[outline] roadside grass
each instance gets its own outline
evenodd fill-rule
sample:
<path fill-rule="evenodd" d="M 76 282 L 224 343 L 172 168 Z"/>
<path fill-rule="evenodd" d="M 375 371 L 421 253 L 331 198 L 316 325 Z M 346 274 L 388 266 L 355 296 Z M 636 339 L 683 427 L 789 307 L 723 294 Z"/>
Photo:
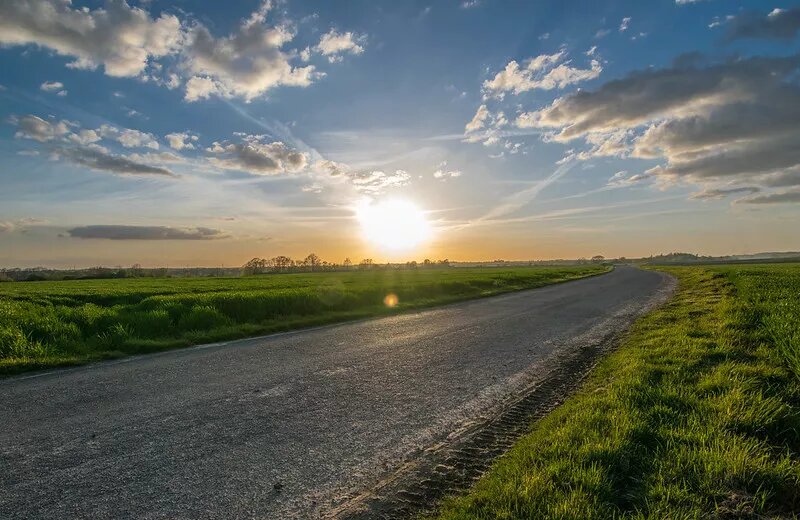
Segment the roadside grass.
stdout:
<path fill-rule="evenodd" d="M 0 375 L 53 366 L 68 365 L 187 346 L 388 314 L 551 284 L 606 272 L 609 268 L 599 265 L 576 267 L 467 268 L 338 272 L 268 275 L 232 278 L 130 279 L 60 281 L 56 282 L 20 282 L 0 284 Z M 395 294 L 400 302 L 391 308 L 382 303 L 388 294 Z"/>
<path fill-rule="evenodd" d="M 442 520 L 468 519 L 747 518 L 795 518 L 800 508 L 800 385 L 797 377 L 800 264 L 773 266 L 667 268 L 679 281 L 679 290 L 669 303 L 639 320 L 616 351 L 600 361 L 581 391 L 540 421 L 464 496 L 447 498 L 435 518 Z"/>

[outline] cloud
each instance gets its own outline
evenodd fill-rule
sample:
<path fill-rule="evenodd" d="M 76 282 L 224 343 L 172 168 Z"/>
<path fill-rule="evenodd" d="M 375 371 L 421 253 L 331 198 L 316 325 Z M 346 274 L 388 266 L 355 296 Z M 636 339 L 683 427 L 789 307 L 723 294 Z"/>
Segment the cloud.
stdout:
<path fill-rule="evenodd" d="M 341 54 L 348 53 L 358 55 L 364 52 L 363 44 L 365 40 L 365 36 L 355 34 L 351 32 L 338 33 L 335 29 L 331 29 L 330 31 L 322 36 L 319 43 L 316 48 L 319 53 L 327 57 L 332 62 L 341 60 Z"/>
<path fill-rule="evenodd" d="M 193 149 L 196 147 L 191 143 L 198 140 L 198 136 L 192 135 L 188 131 L 180 133 L 170 133 L 165 136 L 170 147 L 179 151 L 185 149 Z"/>
<path fill-rule="evenodd" d="M 446 180 L 450 178 L 456 178 L 461 176 L 462 172 L 459 170 L 447 170 L 447 161 L 442 161 L 444 162 L 440 163 L 436 171 L 434 171 L 433 176 L 435 179 L 442 180 Z"/>
<path fill-rule="evenodd" d="M 104 7 L 95 9 L 83 8 L 73 9 L 70 0 L 16 0 L 0 2 L 0 45 L 34 45 L 52 50 L 61 55 L 73 58 L 68 67 L 82 69 L 95 69 L 101 65 L 109 76 L 138 76 L 145 68 L 149 59 L 164 56 L 175 52 L 180 43 L 182 36 L 180 21 L 174 16 L 163 14 L 155 20 L 141 8 L 131 7 L 123 0 L 108 0 Z"/>
<path fill-rule="evenodd" d="M 155 175 L 174 176 L 173 172 L 166 168 L 147 164 L 139 154 L 124 155 L 111 153 L 106 147 L 96 144 L 106 138 L 119 142 L 125 148 L 141 147 L 157 150 L 159 146 L 152 135 L 132 129 L 119 129 L 106 124 L 97 129 L 80 129 L 77 124 L 67 121 L 48 121 L 32 114 L 18 118 L 13 116 L 9 121 L 17 127 L 15 138 L 30 139 L 49 145 L 52 159 L 60 158 L 75 164 L 95 170 L 118 174 L 141 175 Z M 152 159 L 154 155 L 150 154 L 146 159 Z M 31 154 L 37 151 L 33 150 L 25 153 Z M 166 159 L 155 162 L 168 162 Z"/>
<path fill-rule="evenodd" d="M 482 103 L 479 107 L 472 119 L 465 126 L 465 132 L 471 132 L 476 131 L 482 129 L 490 115 L 490 113 L 486 105 Z"/>
<path fill-rule="evenodd" d="M 765 204 L 788 203 L 795 203 L 800 202 L 800 189 L 794 189 L 781 192 L 777 192 L 739 199 L 734 202 L 738 204 Z"/>
<path fill-rule="evenodd" d="M 357 190 L 368 194 L 376 194 L 390 188 L 399 187 L 406 185 L 411 181 L 411 177 L 405 170 L 396 170 L 394 173 L 377 170 L 369 171 L 351 172 L 347 174 L 352 183 Z"/>
<path fill-rule="evenodd" d="M 295 37 L 296 25 L 289 20 L 269 24 L 267 19 L 272 10 L 272 1 L 266 0 L 226 36 L 216 36 L 200 21 L 182 23 L 176 16 L 163 13 L 158 17 L 151 16 L 145 7 L 132 7 L 124 0 L 106 0 L 102 8 L 73 8 L 71 0 L 20 0 L 0 3 L 0 45 L 35 45 L 72 58 L 67 67 L 93 70 L 102 66 L 108 76 L 135 77 L 173 90 L 184 84 L 186 101 L 193 102 L 214 96 L 226 98 L 241 97 L 249 101 L 279 86 L 306 87 L 325 75 L 312 65 L 298 66 L 296 62 L 308 61 L 311 54 L 285 48 Z M 343 53 L 359 54 L 363 52 L 365 36 L 331 29 L 314 48 L 333 62 L 341 61 Z M 54 82 L 51 91 L 63 97 L 67 90 L 56 90 Z"/>
<path fill-rule="evenodd" d="M 761 39 L 790 40 L 794 38 L 800 29 L 800 7 L 795 7 L 788 9 L 775 8 L 766 16 L 750 12 L 728 17 L 726 21 L 727 31 L 726 37 L 729 41 L 741 39 Z"/>
<path fill-rule="evenodd" d="M 57 81 L 51 82 L 46 81 L 40 85 L 40 90 L 47 92 L 56 92 L 62 90 L 64 86 L 63 83 Z"/>
<path fill-rule="evenodd" d="M 322 160 L 316 162 L 313 167 L 315 171 L 331 177 L 345 179 L 358 191 L 366 194 L 375 195 L 391 188 L 403 186 L 411 182 L 411 176 L 406 171 L 397 169 L 395 172 L 386 172 L 379 170 L 354 170 L 346 164 L 329 160 Z"/>
<path fill-rule="evenodd" d="M 142 132 L 138 130 L 126 128 L 119 129 L 110 125 L 105 124 L 96 130 L 102 138 L 115 140 L 120 143 L 123 147 L 128 148 L 145 147 L 157 150 L 159 149 L 159 145 L 154 135 L 149 133 Z"/>
<path fill-rule="evenodd" d="M 624 17 L 621 22 L 618 31 L 622 32 L 626 31 L 629 27 L 632 18 L 630 17 Z"/>
<path fill-rule="evenodd" d="M 463 9 L 470 9 L 478 7 L 481 5 L 481 0 L 463 0 L 459 6 Z"/>
<path fill-rule="evenodd" d="M 14 137 L 21 138 L 31 139 L 42 143 L 51 141 L 64 136 L 71 132 L 67 121 L 52 122 L 33 115 L 28 115 L 20 118 L 12 118 L 10 122 L 18 127 Z"/>
<path fill-rule="evenodd" d="M 26 227 L 40 225 L 47 223 L 47 221 L 39 218 L 34 218 L 28 217 L 26 218 L 22 218 L 11 221 L 0 221 L 0 233 L 11 232 L 22 227 L 24 233 Z"/>
<path fill-rule="evenodd" d="M 180 228 L 161 226 L 104 225 L 91 225 L 76 227 L 68 230 L 69 235 L 74 238 L 87 239 L 130 240 L 207 240 L 228 238 L 221 230 L 203 227 L 189 228 Z"/>
<path fill-rule="evenodd" d="M 542 110 L 520 114 L 516 121 L 518 127 L 555 128 L 551 140 L 567 142 L 580 137 L 593 147 L 580 158 L 602 155 L 614 155 L 665 160 L 663 164 L 646 171 L 648 176 L 671 181 L 684 179 L 695 183 L 710 179 L 738 178 L 766 184 L 771 176 L 784 173 L 783 182 L 798 178 L 784 174 L 789 170 L 800 167 L 800 87 L 791 81 L 800 66 L 800 55 L 781 58 L 758 57 L 698 67 L 694 65 L 678 65 L 667 69 L 639 72 L 622 79 L 609 82 L 593 92 L 581 91 L 558 99 Z"/>
<path fill-rule="evenodd" d="M 129 175 L 149 175 L 174 176 L 173 172 L 166 168 L 144 164 L 123 155 L 116 155 L 96 146 L 87 147 L 57 148 L 54 154 L 75 164 L 99 171 Z"/>
<path fill-rule="evenodd" d="M 706 200 L 713 199 L 720 199 L 729 195 L 748 194 L 754 194 L 762 190 L 756 186 L 740 186 L 742 187 L 720 188 L 713 188 L 705 189 L 699 192 L 693 193 L 691 196 L 692 199 Z"/>
<path fill-rule="evenodd" d="M 493 79 L 484 81 L 483 88 L 489 95 L 500 97 L 506 92 L 512 91 L 515 95 L 534 89 L 552 90 L 556 88 L 561 89 L 573 84 L 597 78 L 602 71 L 602 67 L 598 61 L 593 59 L 590 63 L 590 68 L 586 69 L 575 68 L 570 65 L 571 61 L 563 61 L 567 55 L 566 51 L 562 49 L 556 53 L 548 55 L 542 55 L 529 59 L 522 68 L 516 61 L 509 62 L 503 70 L 495 75 Z"/>
<path fill-rule="evenodd" d="M 88 145 L 99 141 L 103 138 L 94 130 L 90 129 L 82 129 L 77 132 L 69 134 L 67 138 L 72 142 L 81 145 Z"/>
<path fill-rule="evenodd" d="M 290 148 L 281 141 L 265 142 L 265 135 L 256 135 L 238 134 L 243 141 L 239 143 L 215 142 L 206 151 L 216 155 L 208 160 L 214 165 L 223 169 L 236 170 L 262 175 L 271 175 L 283 173 L 296 173 L 306 168 L 308 164 L 308 158 L 306 154 Z"/>
<path fill-rule="evenodd" d="M 294 30 L 288 25 L 269 25 L 265 22 L 272 5 L 268 2 L 263 2 L 260 7 L 241 23 L 234 32 L 225 37 L 215 38 L 204 25 L 197 23 L 187 31 L 187 43 L 183 50 L 185 66 L 192 75 L 187 83 L 185 97 L 186 101 L 194 101 L 214 95 L 222 97 L 242 96 L 248 101 L 279 85 L 306 87 L 322 74 L 315 72 L 314 66 L 295 67 L 290 63 L 291 55 L 281 49 L 295 37 Z"/>

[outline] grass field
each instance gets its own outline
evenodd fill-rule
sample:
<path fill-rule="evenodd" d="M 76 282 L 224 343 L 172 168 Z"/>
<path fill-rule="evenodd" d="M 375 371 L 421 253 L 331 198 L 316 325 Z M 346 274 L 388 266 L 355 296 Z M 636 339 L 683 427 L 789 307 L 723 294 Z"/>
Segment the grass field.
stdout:
<path fill-rule="evenodd" d="M 234 278 L 135 279 L 0 283 L 0 374 L 141 353 L 384 314 L 550 284 L 604 272 L 607 268 L 597 265 L 577 267 L 466 268 L 450 269 L 386 270 L 270 275 Z M 397 304 L 391 308 L 383 303 L 388 294 L 397 295 Z"/>
<path fill-rule="evenodd" d="M 664 268 L 679 278 L 679 290 L 669 304 L 639 320 L 618 350 L 600 362 L 582 390 L 548 416 L 532 425 L 532 431 L 494 465 L 467 495 L 447 500 L 438 515 L 439 520 L 560 518 L 571 519 L 644 518 L 682 519 L 697 518 L 795 518 L 800 508 L 800 366 L 800 265 L 773 265 Z"/>

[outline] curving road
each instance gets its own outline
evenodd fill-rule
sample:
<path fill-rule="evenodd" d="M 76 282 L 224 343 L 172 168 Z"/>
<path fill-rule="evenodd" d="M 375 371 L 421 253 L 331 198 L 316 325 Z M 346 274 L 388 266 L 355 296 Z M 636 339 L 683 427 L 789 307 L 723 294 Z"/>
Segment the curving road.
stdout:
<path fill-rule="evenodd" d="M 626 325 L 667 293 L 669 283 L 663 274 L 619 267 L 607 275 L 404 315 L 175 351 L 0 381 L 0 517 L 5 519 L 62 518 L 306 518 L 321 515 L 360 490 L 367 489 L 420 452 L 492 410 L 499 401 L 547 370 L 559 353 L 598 342 Z"/>

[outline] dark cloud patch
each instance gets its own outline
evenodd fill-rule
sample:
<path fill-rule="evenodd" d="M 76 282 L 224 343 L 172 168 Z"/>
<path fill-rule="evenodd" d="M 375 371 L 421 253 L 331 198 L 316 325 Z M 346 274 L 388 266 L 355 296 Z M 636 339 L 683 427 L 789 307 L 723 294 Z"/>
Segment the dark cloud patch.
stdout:
<path fill-rule="evenodd" d="M 744 187 L 716 188 L 706 189 L 691 195 L 692 199 L 706 200 L 715 199 L 720 199 L 730 195 L 745 194 L 751 194 L 759 192 L 761 188 L 754 186 L 742 186 Z"/>
<path fill-rule="evenodd" d="M 595 91 L 578 92 L 561 98 L 541 110 L 520 115 L 516 124 L 521 127 L 554 128 L 552 139 L 562 142 L 582 138 L 591 149 L 576 155 L 582 159 L 600 156 L 615 156 L 662 160 L 663 164 L 645 171 L 645 176 L 669 182 L 684 180 L 691 182 L 731 179 L 741 184 L 775 187 L 798 185 L 800 166 L 800 88 L 795 81 L 800 65 L 800 55 L 779 58 L 757 57 L 701 66 L 703 62 L 696 58 L 678 60 L 678 65 L 665 69 L 644 71 L 605 84 Z"/>
<path fill-rule="evenodd" d="M 112 154 L 101 148 L 81 147 L 74 148 L 59 148 L 55 153 L 73 163 L 96 170 L 118 174 L 176 176 L 173 172 L 166 168 L 137 162 L 125 156 Z"/>
<path fill-rule="evenodd" d="M 745 13 L 731 17 L 726 24 L 727 28 L 726 39 L 730 41 L 742 39 L 765 39 L 790 40 L 794 38 L 800 30 L 800 8 L 795 7 L 788 9 L 773 9 L 769 14 Z"/>
<path fill-rule="evenodd" d="M 203 227 L 189 228 L 178 228 L 162 226 L 101 225 L 91 225 L 73 228 L 68 230 L 69 236 L 74 238 L 89 239 L 128 240 L 208 240 L 219 239 L 228 237 L 221 230 Z"/>
<path fill-rule="evenodd" d="M 738 204 L 757 204 L 762 205 L 767 204 L 790 203 L 796 203 L 800 202 L 800 189 L 797 189 L 780 192 L 776 192 L 739 199 L 735 202 Z"/>
<path fill-rule="evenodd" d="M 770 58 L 760 57 L 724 63 L 704 68 L 678 67 L 634 73 L 626 78 L 609 82 L 596 91 L 581 91 L 558 99 L 550 106 L 537 112 L 522 114 L 517 121 L 518 126 L 527 127 L 561 128 L 556 139 L 567 140 L 579 137 L 591 132 L 602 132 L 641 125 L 660 117 L 689 115 L 693 109 L 725 105 L 753 97 L 757 93 L 780 84 L 799 68 L 800 55 L 784 58 Z"/>
<path fill-rule="evenodd" d="M 295 173 L 305 169 L 308 164 L 308 159 L 307 155 L 291 148 L 282 142 L 264 142 L 265 135 L 239 135 L 243 142 L 239 143 L 214 143 L 207 151 L 216 155 L 210 159 L 211 163 L 220 168 L 235 170 L 264 175 L 271 175 L 283 173 Z"/>

